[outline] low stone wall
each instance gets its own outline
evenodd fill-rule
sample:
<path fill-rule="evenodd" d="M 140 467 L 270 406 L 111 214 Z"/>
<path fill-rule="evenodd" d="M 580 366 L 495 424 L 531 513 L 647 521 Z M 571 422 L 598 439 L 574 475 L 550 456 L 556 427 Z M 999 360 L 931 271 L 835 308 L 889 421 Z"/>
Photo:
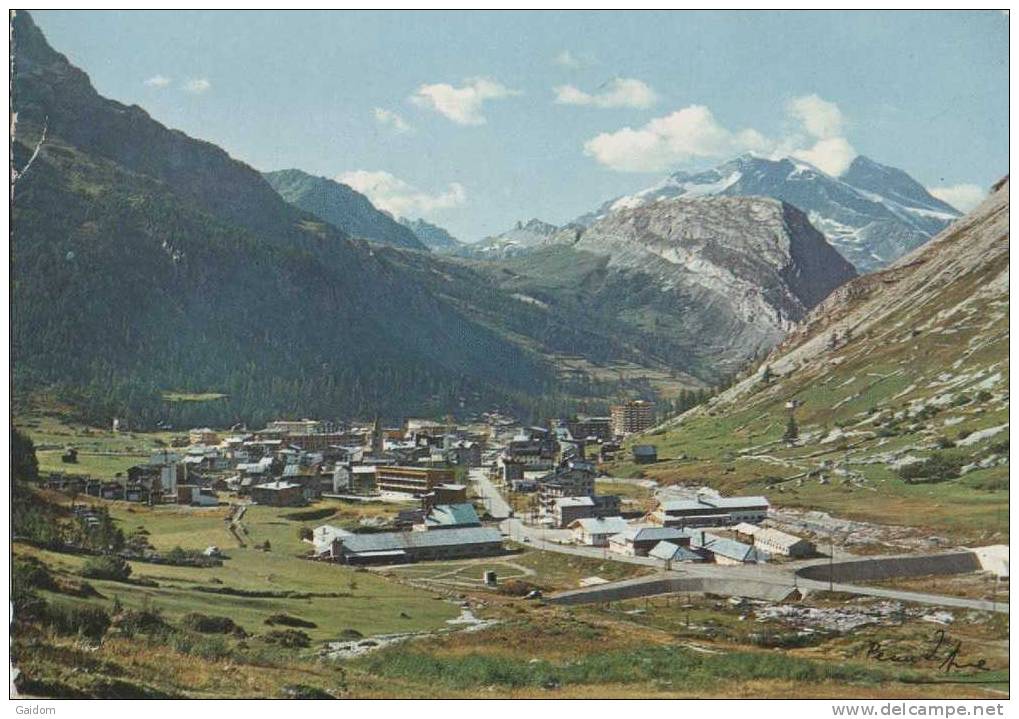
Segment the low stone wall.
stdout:
<path fill-rule="evenodd" d="M 843 583 L 863 581 L 876 581 L 890 578 L 958 574 L 973 572 L 982 569 L 979 560 L 973 552 L 966 551 L 936 555 L 868 558 L 850 561 L 836 562 L 831 565 L 824 563 L 815 564 L 801 569 L 797 572 L 798 576 L 817 581 L 830 581 L 830 573 L 835 583 Z"/>
<path fill-rule="evenodd" d="M 725 579 L 706 577 L 661 577 L 626 581 L 588 588 L 562 592 L 548 597 L 547 602 L 560 605 L 571 605 L 603 603 L 656 595 L 682 593 L 711 593 L 729 596 L 736 596 L 773 601 L 783 601 L 796 591 L 794 587 L 739 578 Z"/>

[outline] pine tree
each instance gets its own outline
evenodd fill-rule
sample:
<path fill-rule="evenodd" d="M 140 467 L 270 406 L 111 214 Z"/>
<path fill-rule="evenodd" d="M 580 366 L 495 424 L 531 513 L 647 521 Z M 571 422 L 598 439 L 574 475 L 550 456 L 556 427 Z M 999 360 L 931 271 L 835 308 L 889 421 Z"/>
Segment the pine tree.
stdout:
<path fill-rule="evenodd" d="M 794 416 L 790 414 L 783 437 L 784 442 L 791 443 L 798 439 L 799 433 L 799 428 Z"/>

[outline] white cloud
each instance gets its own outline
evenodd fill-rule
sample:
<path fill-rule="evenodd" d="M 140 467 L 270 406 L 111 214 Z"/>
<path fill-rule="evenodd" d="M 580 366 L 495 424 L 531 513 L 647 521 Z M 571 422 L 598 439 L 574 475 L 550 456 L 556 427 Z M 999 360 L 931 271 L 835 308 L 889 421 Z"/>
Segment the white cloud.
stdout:
<path fill-rule="evenodd" d="M 806 161 L 825 172 L 836 177 L 846 171 L 858 153 L 844 137 L 833 137 L 819 140 L 812 147 L 791 151 L 791 156 Z"/>
<path fill-rule="evenodd" d="M 340 175 L 335 179 L 366 195 L 379 208 L 395 216 L 427 216 L 439 211 L 463 205 L 466 201 L 466 189 L 458 182 L 449 183 L 445 191 L 430 194 L 419 189 L 388 172 L 380 171 L 354 170 Z"/>
<path fill-rule="evenodd" d="M 587 93 L 570 84 L 554 88 L 557 104 L 592 106 L 602 108 L 618 108 L 622 107 L 647 108 L 655 104 L 658 98 L 653 89 L 645 83 L 637 79 L 629 78 L 616 78 L 603 85 L 594 95 Z"/>
<path fill-rule="evenodd" d="M 186 81 L 183 86 L 183 89 L 187 92 L 195 94 L 201 94 L 211 89 L 211 82 L 205 78 L 198 78 Z"/>
<path fill-rule="evenodd" d="M 522 94 L 518 91 L 510 89 L 494 80 L 486 78 L 467 79 L 462 87 L 456 87 L 443 83 L 422 85 L 410 99 L 414 103 L 420 106 L 435 110 L 457 124 L 466 125 L 481 125 L 486 123 L 486 119 L 481 112 L 485 101 L 499 99 Z"/>
<path fill-rule="evenodd" d="M 967 212 L 977 206 L 987 195 L 986 189 L 974 184 L 957 184 L 957 185 L 928 188 L 929 192 L 935 197 L 944 201 L 963 212 Z"/>
<path fill-rule="evenodd" d="M 841 111 L 836 104 L 825 100 L 814 94 L 793 98 L 787 105 L 787 113 L 794 119 L 800 122 L 808 133 L 815 138 L 826 139 L 840 136 L 844 134 L 844 121 Z"/>
<path fill-rule="evenodd" d="M 555 56 L 554 62 L 559 65 L 571 69 L 579 69 L 593 65 L 597 62 L 591 53 L 576 54 L 568 50 L 564 49 Z"/>
<path fill-rule="evenodd" d="M 382 108 L 377 107 L 372 111 L 377 122 L 382 125 L 391 127 L 393 131 L 399 134 L 403 134 L 413 131 L 413 127 L 408 123 L 398 113 Z"/>
<path fill-rule="evenodd" d="M 150 87 L 163 88 L 167 86 L 172 82 L 170 78 L 160 74 L 156 75 L 144 80 L 143 84 Z"/>
<path fill-rule="evenodd" d="M 770 149 L 767 140 L 756 130 L 749 129 L 732 132 L 721 126 L 706 106 L 692 105 L 660 118 L 656 118 L 639 128 L 626 127 L 614 133 L 603 133 L 585 143 L 585 152 L 602 164 L 617 170 L 640 172 L 664 171 L 694 159 L 726 156 L 745 151 L 766 151 Z"/>
<path fill-rule="evenodd" d="M 603 133 L 587 141 L 584 146 L 585 152 L 607 167 L 621 171 L 654 172 L 669 170 L 698 159 L 721 158 L 751 151 L 777 158 L 791 156 L 811 163 L 823 171 L 836 176 L 844 172 L 858 153 L 844 136 L 845 121 L 838 106 L 815 95 L 794 98 L 785 109 L 797 129 L 781 138 L 769 138 L 752 128 L 733 131 L 721 125 L 706 106 L 692 105 L 665 116 L 653 119 L 639 128 L 625 127 L 615 132 Z"/>

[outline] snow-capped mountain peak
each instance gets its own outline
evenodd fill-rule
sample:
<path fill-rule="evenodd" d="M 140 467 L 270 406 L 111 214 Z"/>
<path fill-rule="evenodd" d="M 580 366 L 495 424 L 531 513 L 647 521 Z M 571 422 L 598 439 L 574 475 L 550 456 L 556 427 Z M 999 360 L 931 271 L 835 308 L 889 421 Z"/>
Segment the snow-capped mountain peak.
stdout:
<path fill-rule="evenodd" d="M 862 273 L 878 269 L 928 240 L 961 215 L 955 208 L 934 197 L 920 184 L 903 171 L 859 155 L 840 177 L 830 175 L 804 160 L 793 158 L 770 159 L 751 153 L 745 153 L 712 169 L 696 172 L 678 171 L 645 190 L 607 202 L 594 212 L 577 219 L 577 224 L 590 225 L 616 211 L 638 207 L 666 198 L 712 196 L 764 196 L 783 200 L 803 210 L 834 247 Z"/>

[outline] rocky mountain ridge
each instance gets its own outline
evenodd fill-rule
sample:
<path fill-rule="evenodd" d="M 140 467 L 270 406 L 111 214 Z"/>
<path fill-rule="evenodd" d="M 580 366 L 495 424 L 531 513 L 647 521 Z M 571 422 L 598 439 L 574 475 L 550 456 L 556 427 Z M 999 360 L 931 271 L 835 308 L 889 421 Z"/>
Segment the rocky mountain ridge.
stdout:
<path fill-rule="evenodd" d="M 673 197 L 728 196 L 756 196 L 771 197 L 790 203 L 805 212 L 816 227 L 823 232 L 833 246 L 862 273 L 879 269 L 928 240 L 961 215 L 956 209 L 935 197 L 903 171 L 877 163 L 860 155 L 840 177 L 834 177 L 801 160 L 789 158 L 772 160 L 747 153 L 707 171 L 674 173 L 659 183 L 639 192 L 606 202 L 595 211 L 576 219 L 576 223 L 588 226 L 614 212 Z"/>

